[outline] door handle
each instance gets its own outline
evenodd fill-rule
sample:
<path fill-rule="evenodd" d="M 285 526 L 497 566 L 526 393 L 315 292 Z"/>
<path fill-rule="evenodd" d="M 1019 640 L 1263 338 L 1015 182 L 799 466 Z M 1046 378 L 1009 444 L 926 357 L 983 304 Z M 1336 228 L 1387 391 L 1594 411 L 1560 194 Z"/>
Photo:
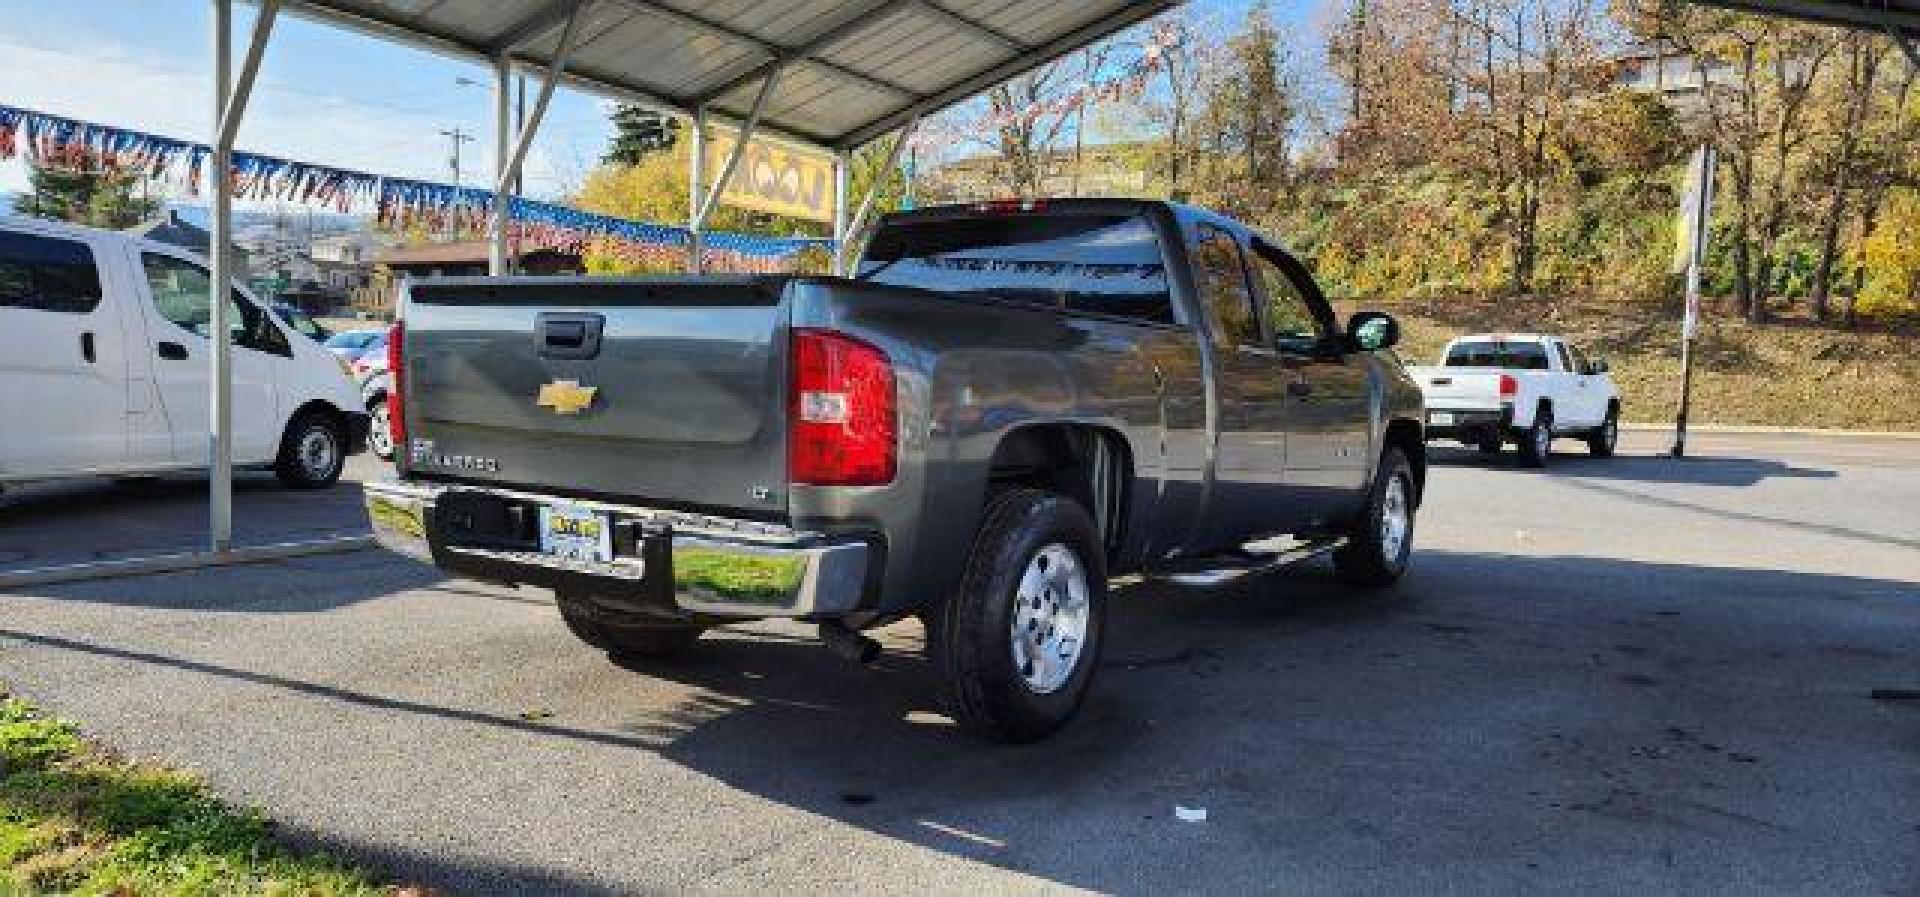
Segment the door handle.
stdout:
<path fill-rule="evenodd" d="M 160 358 L 166 360 L 186 360 L 190 356 L 186 347 L 178 343 L 169 341 L 162 341 L 157 344 L 157 353 Z"/>
<path fill-rule="evenodd" d="M 95 337 L 91 331 L 80 333 L 80 343 L 82 358 L 89 363 L 96 363 Z"/>
<path fill-rule="evenodd" d="M 1295 380 L 1289 382 L 1286 387 L 1287 394 L 1294 397 L 1305 398 L 1311 395 L 1312 391 L 1312 386 L 1310 382 L 1306 380 Z"/>

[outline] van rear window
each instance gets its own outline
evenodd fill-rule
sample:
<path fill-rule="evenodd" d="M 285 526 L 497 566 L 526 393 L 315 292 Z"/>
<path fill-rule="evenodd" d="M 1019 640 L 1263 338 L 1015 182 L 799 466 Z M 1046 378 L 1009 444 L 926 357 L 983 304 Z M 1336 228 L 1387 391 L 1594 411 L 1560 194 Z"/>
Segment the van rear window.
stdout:
<path fill-rule="evenodd" d="M 70 240 L 0 230 L 0 308 L 18 308 L 83 315 L 92 312 L 101 300 L 100 280 L 91 250 L 86 244 Z"/>
<path fill-rule="evenodd" d="M 1002 216 L 894 223 L 879 229 L 862 260 L 858 278 L 879 283 L 957 294 L 1029 302 L 1067 310 L 1120 316 L 1158 324 L 1176 324 L 1160 242 L 1150 223 L 1136 215 L 1064 214 L 1009 214 Z"/>

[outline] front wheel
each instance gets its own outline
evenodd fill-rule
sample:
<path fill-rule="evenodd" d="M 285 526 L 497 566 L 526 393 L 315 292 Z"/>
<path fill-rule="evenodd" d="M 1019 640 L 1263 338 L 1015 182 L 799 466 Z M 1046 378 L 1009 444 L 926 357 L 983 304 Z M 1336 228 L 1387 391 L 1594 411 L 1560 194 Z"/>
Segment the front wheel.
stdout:
<path fill-rule="evenodd" d="M 1604 458 L 1612 457 L 1615 453 L 1619 433 L 1617 408 L 1610 408 L 1602 425 L 1587 435 L 1587 442 L 1591 456 Z"/>
<path fill-rule="evenodd" d="M 994 496 L 987 507 L 959 585 L 937 611 L 938 624 L 930 628 L 930 641 L 956 721 L 970 732 L 995 742 L 1024 743 L 1039 740 L 1069 721 L 1082 702 L 1097 668 L 1103 640 L 1106 591 L 1105 560 L 1096 526 L 1081 505 L 1061 495 L 1034 489 L 1013 489 Z"/>
<path fill-rule="evenodd" d="M 296 416 L 285 431 L 274 469 L 281 482 L 288 487 L 298 489 L 320 489 L 332 486 L 340 478 L 345 462 L 345 432 L 338 419 L 332 415 L 309 411 Z"/>
<path fill-rule="evenodd" d="M 1412 469 L 1403 452 L 1397 447 L 1389 447 L 1384 451 L 1364 509 L 1347 533 L 1348 543 L 1333 553 L 1336 574 L 1351 584 L 1375 588 L 1391 585 L 1403 575 L 1410 561 L 1414 528 L 1416 493 Z"/>

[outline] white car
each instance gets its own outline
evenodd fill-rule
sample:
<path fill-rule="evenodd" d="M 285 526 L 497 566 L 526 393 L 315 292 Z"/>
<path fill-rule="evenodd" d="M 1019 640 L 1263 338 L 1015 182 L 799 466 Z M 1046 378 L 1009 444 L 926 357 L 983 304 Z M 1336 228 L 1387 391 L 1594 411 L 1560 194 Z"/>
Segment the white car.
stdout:
<path fill-rule="evenodd" d="M 1458 337 L 1445 347 L 1438 366 L 1407 369 L 1424 394 L 1427 412 L 1427 439 L 1455 439 L 1488 454 L 1498 453 L 1505 441 L 1514 441 L 1523 465 L 1537 467 L 1546 465 L 1554 437 L 1575 437 L 1584 440 L 1593 456 L 1612 456 L 1616 445 L 1621 404 L 1605 360 L 1588 360 L 1578 348 L 1561 337 L 1535 334 L 1480 334 Z"/>
<path fill-rule="evenodd" d="M 138 475 L 209 466 L 209 271 L 203 258 L 179 247 L 112 232 L 17 217 L 0 217 L 0 483 L 89 475 Z M 333 355 L 318 343 L 294 333 L 237 284 L 231 291 L 234 464 L 272 468 L 292 488 L 321 488 L 337 481 L 346 457 L 364 448 L 369 424 L 357 390 Z"/>

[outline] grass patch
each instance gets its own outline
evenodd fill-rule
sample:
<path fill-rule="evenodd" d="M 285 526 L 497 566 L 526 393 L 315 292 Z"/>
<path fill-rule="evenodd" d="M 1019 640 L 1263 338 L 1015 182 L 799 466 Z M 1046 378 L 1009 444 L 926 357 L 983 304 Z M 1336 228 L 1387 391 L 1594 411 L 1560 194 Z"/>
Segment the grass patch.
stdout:
<path fill-rule="evenodd" d="M 1702 423 L 1894 431 L 1920 431 L 1920 334 L 1892 332 L 1850 331 L 1815 326 L 1794 318 L 1756 327 L 1727 314 L 1706 316 L 1696 348 L 1692 421 Z M 1676 406 L 1680 367 L 1678 312 L 1655 303 L 1558 301 L 1532 297 L 1496 302 L 1466 299 L 1343 304 L 1343 311 L 1372 306 L 1392 313 L 1402 322 L 1403 342 L 1399 352 L 1408 364 L 1433 364 L 1449 338 L 1470 332 L 1525 331 L 1561 334 L 1582 346 L 1590 356 L 1608 359 L 1622 396 L 1627 421 L 1670 423 Z"/>
<path fill-rule="evenodd" d="M 231 808 L 214 797 L 202 781 L 186 773 L 146 762 L 122 760 L 83 740 L 72 723 L 47 717 L 25 701 L 0 690 L 0 894 L 69 893 L 111 895 L 389 895 L 397 891 L 374 883 L 366 873 L 322 855 L 295 855 L 273 840 L 270 822 L 256 811 Z"/>

